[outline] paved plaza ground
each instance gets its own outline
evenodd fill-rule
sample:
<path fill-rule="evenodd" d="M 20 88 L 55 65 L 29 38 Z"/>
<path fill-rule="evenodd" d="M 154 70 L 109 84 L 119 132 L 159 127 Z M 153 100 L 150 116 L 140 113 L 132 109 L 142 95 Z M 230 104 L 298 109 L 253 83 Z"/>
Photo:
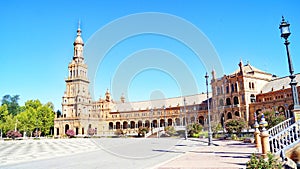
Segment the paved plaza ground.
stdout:
<path fill-rule="evenodd" d="M 150 168 L 154 169 L 179 168 L 245 168 L 245 163 L 249 160 L 250 154 L 256 151 L 253 144 L 246 144 L 235 141 L 214 141 L 215 146 L 207 146 L 206 140 L 202 139 L 191 139 L 185 140 L 181 138 L 113 138 L 85 139 L 53 139 L 31 140 L 5 141 L 0 141 L 0 168 L 8 169 L 47 168 L 54 169 L 58 168 L 71 169 L 91 169 L 130 168 Z"/>

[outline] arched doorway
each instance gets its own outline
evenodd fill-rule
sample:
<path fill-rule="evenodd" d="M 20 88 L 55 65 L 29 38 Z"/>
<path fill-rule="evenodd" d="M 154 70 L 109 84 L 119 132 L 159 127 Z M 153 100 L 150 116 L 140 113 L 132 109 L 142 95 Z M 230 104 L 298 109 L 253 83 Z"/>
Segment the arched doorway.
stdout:
<path fill-rule="evenodd" d="M 128 127 L 128 123 L 129 122 L 125 121 L 123 123 L 123 129 L 127 129 Z"/>
<path fill-rule="evenodd" d="M 234 105 L 240 104 L 239 103 L 239 101 L 237 96 L 236 95 L 233 99 L 234 101 Z"/>
<path fill-rule="evenodd" d="M 161 127 L 165 126 L 165 122 L 164 119 L 160 119 L 160 127 Z"/>
<path fill-rule="evenodd" d="M 109 130 L 113 130 L 113 122 L 109 122 Z"/>
<path fill-rule="evenodd" d="M 172 119 L 168 119 L 168 126 L 172 126 Z"/>
<path fill-rule="evenodd" d="M 132 121 L 130 123 L 130 128 L 133 129 L 135 128 L 135 123 L 136 122 Z"/>
<path fill-rule="evenodd" d="M 237 110 L 235 113 L 235 116 L 240 117 L 240 114 Z"/>
<path fill-rule="evenodd" d="M 231 101 L 230 98 L 226 98 L 226 105 L 231 105 Z"/>
<path fill-rule="evenodd" d="M 232 119 L 232 114 L 233 113 L 229 112 L 227 114 L 227 119 Z"/>
<path fill-rule="evenodd" d="M 157 120 L 153 120 L 152 123 L 153 123 L 153 127 L 156 127 L 154 128 L 158 127 Z"/>
<path fill-rule="evenodd" d="M 141 127 L 142 127 L 142 121 L 140 119 L 138 122 L 138 128 Z"/>
<path fill-rule="evenodd" d="M 120 122 L 116 122 L 116 129 L 120 129 Z"/>
<path fill-rule="evenodd" d="M 175 119 L 175 124 L 176 126 L 180 126 L 180 119 L 178 118 Z"/>
<path fill-rule="evenodd" d="M 146 120 L 145 123 L 145 127 L 150 127 L 150 123 L 149 120 Z"/>
<path fill-rule="evenodd" d="M 204 125 L 204 118 L 205 117 L 201 116 L 199 118 L 199 125 L 200 123 L 203 127 Z"/>
<path fill-rule="evenodd" d="M 67 130 L 69 130 L 69 124 L 66 124 L 65 127 L 65 132 L 66 134 Z"/>

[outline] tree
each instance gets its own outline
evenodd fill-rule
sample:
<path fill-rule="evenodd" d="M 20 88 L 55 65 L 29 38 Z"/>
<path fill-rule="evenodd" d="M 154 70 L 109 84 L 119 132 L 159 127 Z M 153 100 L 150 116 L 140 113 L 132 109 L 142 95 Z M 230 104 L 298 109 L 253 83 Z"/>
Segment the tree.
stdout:
<path fill-rule="evenodd" d="M 273 127 L 285 120 L 285 116 L 283 114 L 279 113 L 278 114 L 274 111 L 266 111 L 262 114 L 264 114 L 265 119 L 268 123 L 268 126 L 266 128 L 268 129 Z M 261 116 L 259 116 L 259 119 L 261 119 Z"/>
<path fill-rule="evenodd" d="M 20 111 L 20 107 L 18 103 L 19 99 L 20 99 L 19 96 L 20 95 L 9 96 L 11 95 L 5 95 L 4 97 L 3 95 L 2 101 L 2 105 L 5 105 L 3 104 L 7 105 L 8 110 L 9 114 L 12 114 L 13 116 L 17 115 Z"/>
<path fill-rule="evenodd" d="M 23 111 L 16 116 L 17 119 L 20 124 L 18 124 L 18 128 L 19 128 L 21 132 L 27 132 L 27 131 L 31 132 L 31 137 L 34 131 L 35 133 L 37 129 L 39 134 L 46 135 L 50 133 L 50 128 L 53 127 L 54 123 L 54 118 L 55 114 L 53 110 L 53 104 L 51 103 L 47 103 L 43 105 L 39 100 L 30 100 L 25 103 L 25 106 L 22 107 Z"/>
<path fill-rule="evenodd" d="M 4 117 L 4 124 L 3 122 L 2 127 L 3 133 L 5 133 L 10 130 L 14 129 L 16 121 L 16 119 L 11 115 L 13 114 L 10 114 Z"/>
<path fill-rule="evenodd" d="M 246 128 L 246 122 L 243 118 L 237 117 L 239 118 L 231 119 L 227 120 L 225 123 L 225 127 L 228 133 L 232 134 L 232 133 L 236 132 L 240 135 L 242 130 Z"/>

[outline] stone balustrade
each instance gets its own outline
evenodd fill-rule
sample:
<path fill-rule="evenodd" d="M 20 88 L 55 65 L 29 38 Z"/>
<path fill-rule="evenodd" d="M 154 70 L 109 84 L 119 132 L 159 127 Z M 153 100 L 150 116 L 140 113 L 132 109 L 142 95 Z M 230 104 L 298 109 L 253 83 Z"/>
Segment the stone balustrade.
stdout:
<path fill-rule="evenodd" d="M 293 123 L 293 124 L 289 126 L 284 129 L 279 130 L 279 132 L 273 136 L 270 136 L 269 141 L 270 148 L 270 152 L 279 155 L 280 151 L 284 151 L 290 148 L 299 143 L 300 143 L 300 121 L 296 122 L 298 123 Z"/>
<path fill-rule="evenodd" d="M 293 118 L 290 118 L 286 120 L 273 127 L 268 130 L 268 132 L 270 136 L 271 137 L 272 137 L 276 135 L 284 130 L 293 124 Z"/>

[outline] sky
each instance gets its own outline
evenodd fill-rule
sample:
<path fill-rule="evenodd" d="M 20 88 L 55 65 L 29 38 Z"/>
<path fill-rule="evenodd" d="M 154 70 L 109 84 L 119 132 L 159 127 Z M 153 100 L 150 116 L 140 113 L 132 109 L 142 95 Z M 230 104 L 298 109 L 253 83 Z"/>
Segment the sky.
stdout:
<path fill-rule="evenodd" d="M 214 50 L 218 57 L 206 56 L 198 56 L 190 45 L 164 34 L 146 33 L 128 37 L 121 39 L 111 47 L 101 61 L 97 62 L 97 69 L 91 80 L 93 84 L 92 94 L 97 101 L 109 88 L 114 94 L 114 99 L 119 100 L 119 96 L 124 93 L 128 101 L 137 101 L 161 98 L 174 97 L 204 92 L 206 91 L 204 74 L 215 65 L 208 65 L 203 61 L 208 58 L 214 62 L 221 62 L 223 74 L 233 73 L 238 67 L 239 61 L 248 62 L 255 67 L 281 77 L 289 75 L 285 47 L 278 28 L 283 14 L 291 25 L 290 50 L 296 74 L 300 72 L 300 39 L 300 2 L 295 0 L 281 1 L 277 0 L 271 1 L 238 1 L 230 0 L 226 1 L 170 0 L 159 1 L 155 0 L 94 1 L 90 0 L 84 1 L 75 0 L 71 1 L 24 1 L 12 0 L 0 2 L 0 13 L 1 19 L 0 30 L 1 36 L 0 51 L 0 98 L 6 94 L 15 95 L 20 95 L 20 105 L 24 105 L 27 100 L 38 99 L 43 103 L 50 102 L 54 103 L 55 109 L 61 109 L 61 102 L 65 89 L 65 79 L 68 75 L 68 65 L 73 56 L 73 46 L 79 19 L 86 50 L 93 43 L 92 39 L 105 28 L 109 28 L 110 33 L 100 37 L 99 50 L 107 42 L 113 39 L 115 34 L 127 31 L 127 27 L 120 27 L 115 30 L 110 25 L 134 14 L 154 13 L 174 17 L 188 25 L 193 25 L 206 39 L 205 44 L 209 44 Z M 143 24 L 147 24 L 154 29 L 161 28 L 161 25 L 153 25 L 154 20 L 143 20 Z M 179 28 L 183 28 L 183 24 L 173 27 L 167 22 L 170 32 Z M 182 30 L 178 36 L 186 37 L 191 32 Z M 88 64 L 93 62 L 89 54 L 85 52 Z M 130 27 L 140 27 L 139 23 L 135 22 Z M 118 85 L 127 80 L 124 87 Z M 157 17 L 158 22 L 163 18 Z M 169 56 L 170 62 L 166 60 Z M 129 63 L 129 67 L 124 66 Z M 127 73 L 132 70 L 132 74 Z M 124 78 L 128 76 L 129 80 Z"/>

